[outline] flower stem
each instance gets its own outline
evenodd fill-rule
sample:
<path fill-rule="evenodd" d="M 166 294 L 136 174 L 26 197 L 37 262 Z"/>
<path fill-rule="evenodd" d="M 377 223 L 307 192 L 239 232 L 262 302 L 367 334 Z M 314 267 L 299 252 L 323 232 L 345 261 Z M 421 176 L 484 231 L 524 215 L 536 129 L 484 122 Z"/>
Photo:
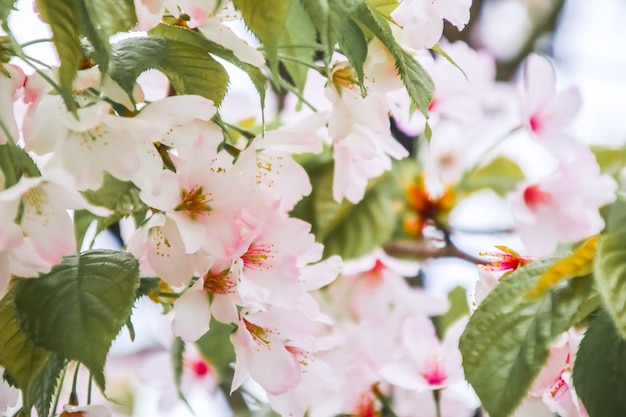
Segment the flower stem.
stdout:
<path fill-rule="evenodd" d="M 80 363 L 76 361 L 76 366 L 73 378 L 71 394 L 70 392 L 69 406 L 70 405 L 78 406 L 78 398 L 76 389 L 77 385 L 78 375 L 80 367 Z"/>
<path fill-rule="evenodd" d="M 437 417 L 441 417 L 441 400 L 440 393 L 441 395 L 441 390 L 438 389 L 433 391 L 433 396 L 435 404 L 436 410 L 436 415 Z"/>

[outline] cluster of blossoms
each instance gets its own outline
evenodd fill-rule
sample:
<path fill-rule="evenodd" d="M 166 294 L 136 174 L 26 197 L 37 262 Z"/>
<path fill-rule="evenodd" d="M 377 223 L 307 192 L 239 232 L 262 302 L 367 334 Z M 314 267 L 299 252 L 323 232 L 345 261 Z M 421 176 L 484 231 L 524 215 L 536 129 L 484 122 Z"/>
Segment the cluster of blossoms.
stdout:
<path fill-rule="evenodd" d="M 390 400 L 397 416 L 467 417 L 479 406 L 464 380 L 459 340 L 469 319 L 461 318 L 446 329 L 436 328 L 432 318 L 448 311 L 449 303 L 410 283 L 421 265 L 396 261 L 380 250 L 350 264 L 337 256 L 324 256 L 324 246 L 316 241 L 311 224 L 290 215 L 296 205 L 315 190 L 297 155 L 319 154 L 330 146 L 334 162 L 332 195 L 336 203 L 361 203 L 372 182 L 411 152 L 392 135 L 392 122 L 405 136 L 433 135 L 426 149 L 420 150 L 421 172 L 407 188 L 409 212 L 404 220 L 404 232 L 419 237 L 430 221 L 441 222 L 464 194 L 469 178 L 505 133 L 522 130 L 556 159 L 555 171 L 536 182 L 522 182 L 506 196 L 525 250 L 535 258 L 552 254 L 560 243 L 575 243 L 602 231 L 605 225 L 598 208 L 615 200 L 617 182 L 602 173 L 592 152 L 564 131 L 581 104 L 575 88 L 557 93 L 554 69 L 547 59 L 532 54 L 524 65 L 520 89 L 495 81 L 494 59 L 462 42 L 441 45 L 461 70 L 447 57 L 425 53 L 441 39 L 444 18 L 461 30 L 468 21 L 470 2 L 466 0 L 403 0 L 389 16 L 396 24 L 391 31 L 408 55 L 421 63 L 434 82 L 434 94 L 428 109 L 415 109 L 393 55 L 380 39 L 369 40 L 362 68 L 363 84 L 349 57 L 334 53 L 323 72 L 310 71 L 302 96 L 313 111 L 297 109 L 296 97 L 288 94 L 274 118 L 280 127 L 266 130 L 265 121 L 253 120 L 245 129 L 226 117 L 229 97 L 220 106 L 199 94 L 161 95 L 147 100 L 144 86 L 137 82 L 131 96 L 89 59 L 82 60 L 71 89 L 78 108 L 68 111 L 66 97 L 56 91 L 62 82 L 61 68 L 53 67 L 27 75 L 19 66 L 6 62 L 0 66 L 0 145 L 10 144 L 23 153 L 9 157 L 24 173 L 17 179 L 0 170 L 0 296 L 7 294 L 12 279 L 43 275 L 81 248 L 71 212 L 83 209 L 102 219 L 115 213 L 90 202 L 87 196 L 114 180 L 133 188 L 146 211 L 123 233 L 125 250 L 138 260 L 141 278 L 159 277 L 161 285 L 152 298 L 172 310 L 163 339 L 186 342 L 182 388 L 204 383 L 212 393 L 217 388 L 211 363 L 192 347 L 217 321 L 233 330 L 229 337 L 235 356 L 230 394 L 251 380 L 263 389 L 272 408 L 285 417 L 378 416 Z M 259 70 L 266 64 L 264 55 L 237 36 L 227 21 L 241 17 L 232 5 L 215 0 L 135 0 L 137 30 L 151 30 L 170 12 L 178 24 L 232 52 L 239 62 Z M 571 370 L 580 335 L 571 330 L 552 345 L 549 361 L 530 390 L 519 417 L 537 404 L 565 417 L 587 415 L 573 388 Z M 506 273 L 533 261 L 505 247 L 498 264 L 481 268 L 474 299 L 478 305 L 498 283 L 497 271 Z M 102 407 L 66 404 L 61 416 L 109 416 L 110 412 Z M 15 391 L 0 384 L 0 406 L 16 402 Z M 231 138 L 232 131 L 247 134 Z"/>

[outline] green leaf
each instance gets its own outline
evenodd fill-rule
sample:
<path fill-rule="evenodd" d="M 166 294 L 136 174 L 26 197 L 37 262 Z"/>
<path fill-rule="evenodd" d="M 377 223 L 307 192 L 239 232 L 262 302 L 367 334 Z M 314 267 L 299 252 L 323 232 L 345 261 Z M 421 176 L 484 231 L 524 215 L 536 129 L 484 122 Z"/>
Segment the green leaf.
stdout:
<path fill-rule="evenodd" d="M 150 69 L 155 69 L 162 61 L 167 51 L 168 45 L 168 41 L 161 37 L 147 37 L 145 38 L 132 38 L 121 40 L 113 45 L 111 65 L 109 71 L 109 75 L 128 95 L 132 100 L 132 94 L 138 77 L 142 73 Z"/>
<path fill-rule="evenodd" d="M 515 162 L 505 157 L 497 157 L 485 165 L 475 170 L 463 181 L 458 185 L 458 193 L 470 193 L 484 189 L 491 189 L 499 195 L 504 196 L 509 192 L 514 189 L 519 182 L 525 178 L 522 170 Z"/>
<path fill-rule="evenodd" d="M 216 106 L 220 105 L 227 92 L 229 78 L 225 69 L 203 49 L 185 43 L 167 40 L 167 51 L 160 64 L 157 68 L 167 76 L 172 86 L 179 95 L 196 94 L 212 100 Z"/>
<path fill-rule="evenodd" d="M 356 258 L 380 246 L 390 238 L 396 225 L 397 215 L 393 205 L 393 197 L 394 185 L 390 175 L 384 175 L 371 181 L 362 200 L 356 205 L 344 199 L 340 204 L 333 199 L 333 161 L 328 162 L 316 164 L 314 169 L 308 171 L 313 187 L 312 193 L 297 205 L 292 214 L 312 224 L 312 230 L 319 242 L 325 245 L 324 257 L 337 254 L 346 259 Z"/>
<path fill-rule="evenodd" d="M 578 318 L 577 312 L 594 294 L 593 281 L 589 276 L 576 278 L 567 282 L 536 299 L 527 299 L 526 294 L 537 285 L 541 276 L 554 263 L 555 258 L 533 262 L 503 278 L 472 315 L 460 341 L 459 347 L 463 356 L 463 366 L 467 380 L 475 390 L 485 409 L 491 417 L 505 417 L 511 415 L 526 395 L 529 388 L 548 358 L 550 345 L 556 338 L 572 326 Z"/>
<path fill-rule="evenodd" d="M 2 26 L 5 30 L 8 29 L 8 17 L 10 13 L 14 10 L 16 10 L 15 6 L 16 0 L 0 0 L 0 21 L 2 24 Z"/>
<path fill-rule="evenodd" d="M 101 218 L 86 210 L 75 210 L 73 214 L 74 231 L 76 243 L 76 251 L 79 252 L 83 245 L 84 239 L 89 228 L 94 221 L 99 221 L 97 220 Z"/>
<path fill-rule="evenodd" d="M 15 306 L 23 328 L 37 345 L 71 359 L 79 361 L 89 368 L 99 386 L 104 389 L 104 381 L 103 368 L 110 345 L 128 319 L 135 300 L 135 292 L 138 285 L 139 270 L 137 261 L 130 253 L 110 250 L 94 250 L 67 257 L 47 274 L 41 274 L 38 278 L 20 279 L 15 286 Z"/>
<path fill-rule="evenodd" d="M 0 169 L 4 175 L 4 187 L 8 188 L 16 184 L 24 173 L 31 177 L 36 177 L 41 175 L 39 170 L 30 156 L 24 150 L 24 149 L 11 142 L 7 142 L 6 144 L 0 146 Z"/>
<path fill-rule="evenodd" d="M 626 195 L 622 193 L 618 193 L 616 201 L 611 204 L 608 208 L 609 212 L 607 220 L 606 231 L 612 234 L 621 234 L 626 235 Z"/>
<path fill-rule="evenodd" d="M 260 96 L 261 105 L 264 106 L 265 95 L 267 88 L 267 79 L 262 71 L 256 66 L 241 61 L 234 53 L 234 52 L 207 38 L 200 31 L 195 31 L 182 27 L 169 25 L 162 23 L 149 31 L 151 35 L 163 37 L 175 41 L 185 43 L 203 49 L 209 53 L 225 60 L 236 66 L 247 74 Z"/>
<path fill-rule="evenodd" d="M 611 148 L 599 146 L 591 146 L 591 149 L 594 154 L 603 174 L 617 175 L 626 164 L 626 147 L 618 148 Z"/>
<path fill-rule="evenodd" d="M 435 317 L 434 322 L 437 333 L 440 339 L 443 340 L 446 330 L 453 324 L 461 318 L 470 314 L 470 312 L 467 300 L 467 294 L 465 288 L 461 286 L 457 286 L 448 293 L 449 309 L 445 314 Z"/>
<path fill-rule="evenodd" d="M 367 4 L 362 4 L 358 9 L 355 16 L 361 24 L 373 33 L 385 46 L 394 57 L 396 61 L 396 67 L 411 99 L 424 116 L 428 118 L 427 110 L 432 100 L 434 88 L 434 83 L 426 71 L 416 60 L 413 56 L 401 48 L 395 39 L 392 33 L 387 20 L 376 11 L 371 9 Z"/>
<path fill-rule="evenodd" d="M 351 65 L 356 72 L 359 85 L 363 89 L 364 76 L 363 65 L 367 56 L 368 48 L 367 42 L 363 33 L 357 24 L 350 19 L 345 19 L 338 33 L 338 40 L 340 49 L 348 59 Z"/>
<path fill-rule="evenodd" d="M 290 4 L 289 10 L 286 18 L 288 22 L 279 32 L 278 44 L 281 48 L 280 49 L 281 54 L 312 65 L 314 52 L 313 48 L 306 48 L 296 47 L 299 45 L 311 45 L 316 43 L 316 31 L 308 15 L 299 1 L 293 0 Z M 309 69 L 307 65 L 289 60 L 283 60 L 283 63 L 295 86 L 299 91 L 303 91 Z"/>
<path fill-rule="evenodd" d="M 263 43 L 265 50 L 274 78 L 278 78 L 278 49 L 281 32 L 285 30 L 289 27 L 297 29 L 291 22 L 286 23 L 292 0 L 267 0 L 260 2 L 257 0 L 233 0 L 235 6 L 242 14 L 244 21 L 247 26 L 259 39 Z"/>
<path fill-rule="evenodd" d="M 329 4 L 329 0 L 299 0 L 304 9 L 308 14 L 313 25 L 319 34 L 321 43 L 325 46 L 325 52 L 327 56 L 330 56 L 334 47 L 336 37 L 332 28 L 331 20 L 335 15 L 331 11 L 331 4 Z"/>
<path fill-rule="evenodd" d="M 626 352 L 626 340 L 619 335 L 609 314 L 601 309 L 590 324 L 580 345 L 577 353 L 573 371 L 573 379 L 576 392 L 591 417 L 620 417 L 626 415 Z"/>
<path fill-rule="evenodd" d="M 105 218 L 91 215 L 92 220 L 97 219 L 98 223 L 96 234 L 101 232 L 111 225 L 126 217 L 138 215 L 145 215 L 147 208 L 140 198 L 139 194 L 141 190 L 131 182 L 120 180 L 106 173 L 104 179 L 102 186 L 97 190 L 90 190 L 83 192 L 83 195 L 88 202 L 94 205 L 105 207 L 113 211 L 111 215 Z M 77 238 L 77 245 L 79 241 L 77 237 L 81 237 L 80 243 L 84 237 L 85 225 L 89 218 L 88 214 L 78 213 L 78 218 L 82 221 L 75 225 L 75 231 Z M 85 226 L 89 226 L 90 222 Z"/>
<path fill-rule="evenodd" d="M 15 287 L 12 287 L 0 302 L 0 363 L 9 375 L 11 380 L 21 391 L 25 410 L 29 414 L 31 407 L 35 406 L 39 415 L 44 416 L 48 415 L 52 397 L 56 386 L 59 375 L 66 364 L 65 358 L 36 345 L 23 330 L 14 305 Z"/>
<path fill-rule="evenodd" d="M 399 3 L 395 0 L 367 0 L 368 4 L 381 15 L 390 20 L 391 18 L 390 14 L 398 7 Z"/>
<path fill-rule="evenodd" d="M 109 0 L 105 1 L 93 0 L 85 0 L 84 4 L 93 25 L 106 43 L 109 43 L 109 37 L 120 32 L 127 32 L 138 23 L 133 0 Z"/>
<path fill-rule="evenodd" d="M 456 63 L 450 55 L 446 52 L 437 44 L 431 48 L 432 51 L 437 53 L 445 58 L 446 60 L 460 71 L 468 82 L 469 82 L 467 75 L 463 69 Z"/>
<path fill-rule="evenodd" d="M 59 91 L 69 111 L 75 110 L 78 107 L 74 99 L 72 84 L 77 73 L 79 64 L 83 54 L 81 46 L 79 25 L 77 25 L 81 18 L 78 0 L 36 0 L 37 9 L 43 20 L 50 25 L 53 41 L 60 60 L 60 67 L 58 72 L 61 91 Z"/>
<path fill-rule="evenodd" d="M 605 306 L 613 319 L 616 327 L 622 337 L 626 338 L 626 234 L 610 234 L 603 237 L 600 241 L 597 248 L 597 252 L 594 263 L 594 275 L 597 287 L 604 301 Z"/>
<path fill-rule="evenodd" d="M 184 370 L 184 361 L 185 343 L 180 337 L 176 337 L 173 342 L 171 348 L 171 354 L 172 364 L 174 376 L 174 380 L 178 396 L 182 400 L 192 413 L 194 412 L 182 391 L 181 387 Z"/>

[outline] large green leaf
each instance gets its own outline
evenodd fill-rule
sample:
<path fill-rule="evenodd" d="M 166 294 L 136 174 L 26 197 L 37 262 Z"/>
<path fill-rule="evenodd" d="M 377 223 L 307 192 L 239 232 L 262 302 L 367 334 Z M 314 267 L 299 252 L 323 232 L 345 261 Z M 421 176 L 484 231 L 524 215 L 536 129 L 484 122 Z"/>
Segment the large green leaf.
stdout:
<path fill-rule="evenodd" d="M 350 20 L 360 2 L 355 0 L 299 0 L 308 14 L 313 25 L 317 31 L 321 42 L 324 47 L 324 51 L 329 61 L 338 40 L 339 33 L 345 30 L 344 25 L 354 23 Z M 353 28 L 348 28 L 347 31 L 351 32 Z M 351 36 L 344 34 L 344 38 Z M 343 45 L 349 48 L 351 45 Z M 342 52 L 348 56 L 345 51 Z"/>
<path fill-rule="evenodd" d="M 166 54 L 157 69 L 165 74 L 178 94 L 197 94 L 212 100 L 218 107 L 222 101 L 227 91 L 229 78 L 225 69 L 203 49 L 185 43 L 168 40 L 168 46 Z"/>
<path fill-rule="evenodd" d="M 29 413 L 32 406 L 36 407 L 39 415 L 48 416 L 52 396 L 58 381 L 59 374 L 66 364 L 66 360 L 61 356 L 36 345 L 24 331 L 17 316 L 14 304 L 15 291 L 13 286 L 0 302 L 0 363 L 9 375 L 12 381 L 21 390 L 25 410 Z"/>
<path fill-rule="evenodd" d="M 616 327 L 622 336 L 626 338 L 626 292 L 626 197 L 620 194 L 617 199 L 608 209 L 607 230 L 608 234 L 601 237 L 594 260 L 594 277 L 599 291 L 602 296 L 605 306 L 613 319 Z"/>
<path fill-rule="evenodd" d="M 89 0 L 77 2 L 77 6 L 80 8 L 82 16 L 81 23 L 82 31 L 85 36 L 90 42 L 94 50 L 94 58 L 103 73 L 108 70 L 109 59 L 111 54 L 111 48 L 110 37 L 115 34 L 121 32 L 125 32 L 133 28 L 137 22 L 137 18 L 135 12 L 133 0 L 112 0 L 106 1 Z"/>
<path fill-rule="evenodd" d="M 170 25 L 162 23 L 149 31 L 151 35 L 158 36 L 179 42 L 185 43 L 202 49 L 209 53 L 225 60 L 236 66 L 247 74 L 260 96 L 261 105 L 264 106 L 265 95 L 267 87 L 267 79 L 263 72 L 256 66 L 241 61 L 234 53 L 234 52 L 207 38 L 201 32 L 191 30 L 183 27 Z"/>
<path fill-rule="evenodd" d="M 331 20 L 333 17 L 333 13 L 331 13 L 331 4 L 329 0 L 300 0 L 301 4 L 306 12 L 307 12 L 312 23 L 319 35 L 321 43 L 325 46 L 325 52 L 329 57 L 331 54 L 335 44 L 336 37 L 333 30 Z"/>
<path fill-rule="evenodd" d="M 458 188 L 460 193 L 471 193 L 483 189 L 491 189 L 499 195 L 503 196 L 514 189 L 519 182 L 525 178 L 522 170 L 515 162 L 505 157 L 497 157 L 485 165 L 475 170 L 469 174 L 465 180 L 460 183 Z"/>
<path fill-rule="evenodd" d="M 247 26 L 262 42 L 274 76 L 277 77 L 278 71 L 278 49 L 281 32 L 288 28 L 297 29 L 294 25 L 286 23 L 292 0 L 267 0 L 260 2 L 257 0 L 233 0 L 235 6 L 242 14 L 244 21 Z"/>
<path fill-rule="evenodd" d="M 338 32 L 338 40 L 341 51 L 345 54 L 356 73 L 359 84 L 363 89 L 364 76 L 363 65 L 367 56 L 368 48 L 365 36 L 358 25 L 353 20 L 346 18 L 342 23 Z"/>
<path fill-rule="evenodd" d="M 511 415 L 526 395 L 529 388 L 548 358 L 550 345 L 556 338 L 572 326 L 578 318 L 577 311 L 594 293 L 592 280 L 589 276 L 576 278 L 536 299 L 527 299 L 526 294 L 536 286 L 541 276 L 554 263 L 555 258 L 534 262 L 506 276 L 479 306 L 471 318 L 460 340 L 459 346 L 463 356 L 463 365 L 466 379 L 472 386 L 481 400 L 483 406 L 491 417 L 505 417 Z"/>
<path fill-rule="evenodd" d="M 66 257 L 62 263 L 52 268 L 50 272 L 39 277 L 19 280 L 15 286 L 15 306 L 23 328 L 37 345 L 71 359 L 82 362 L 89 368 L 99 386 L 104 389 L 103 368 L 110 345 L 122 327 L 128 320 L 134 302 L 139 276 L 138 262 L 132 255 L 126 252 L 106 250 L 94 250 Z"/>
<path fill-rule="evenodd" d="M 574 386 L 579 397 L 591 417 L 623 417 L 626 413 L 626 340 L 618 334 L 609 314 L 601 309 L 590 324 L 585 336 L 580 345 L 577 353 L 573 371 Z"/>
<path fill-rule="evenodd" d="M 412 101 L 423 114 L 428 117 L 427 110 L 432 100 L 434 88 L 434 84 L 431 78 L 425 70 L 416 60 L 413 56 L 401 48 L 401 47 L 396 41 L 392 33 L 387 20 L 380 14 L 376 10 L 372 10 L 370 6 L 364 3 L 358 9 L 355 15 L 358 22 L 374 34 L 386 47 L 396 60 L 396 66 L 403 82 Z"/>
<path fill-rule="evenodd" d="M 346 259 L 356 258 L 384 244 L 391 236 L 396 225 L 397 213 L 394 208 L 393 195 L 395 188 L 390 175 L 384 175 L 370 181 L 363 199 L 357 204 L 353 204 L 344 199 L 340 204 L 333 199 L 333 161 L 319 162 L 315 161 L 306 167 L 313 186 L 312 194 L 300 201 L 291 214 L 312 224 L 312 230 L 319 242 L 325 245 L 324 257 L 337 254 Z"/>
<path fill-rule="evenodd" d="M 81 15 L 78 0 L 36 0 L 36 6 L 43 20 L 50 25 L 53 41 L 60 60 L 59 79 L 61 91 L 59 91 L 66 105 L 69 110 L 74 110 L 78 107 L 72 95 L 72 87 L 73 81 L 77 73 L 79 64 L 82 57 L 82 51 L 80 37 L 80 26 L 76 23 L 81 21 Z"/>
<path fill-rule="evenodd" d="M 156 37 L 136 38 L 132 38 L 121 40 L 113 45 L 111 66 L 109 70 L 109 75 L 128 95 L 132 100 L 132 95 L 137 79 L 141 73 L 148 70 L 157 68 L 160 63 L 167 52 L 168 42 L 165 38 Z"/>
<path fill-rule="evenodd" d="M 620 334 L 626 339 L 626 234 L 609 234 L 601 239 L 598 245 L 597 251 L 594 263 L 594 275 L 598 289 L 602 296 L 606 307 L 611 315 Z"/>
<path fill-rule="evenodd" d="M 130 97 L 138 77 L 142 72 L 151 69 L 157 69 L 165 74 L 178 94 L 197 94 L 212 100 L 216 105 L 220 104 L 224 97 L 228 88 L 228 75 L 223 66 L 210 56 L 206 50 L 195 45 L 159 36 L 152 36 L 145 38 L 133 38 L 120 41 L 114 45 L 110 74 L 111 78 L 119 84 Z"/>
<path fill-rule="evenodd" d="M 299 62 L 283 59 L 283 63 L 295 86 L 299 91 L 303 91 L 309 69 L 308 65 L 304 65 L 300 62 L 313 65 L 314 50 L 311 48 L 302 48 L 301 45 L 311 45 L 315 43 L 316 39 L 316 31 L 308 15 L 300 2 L 296 0 L 292 0 L 287 15 L 287 24 L 279 31 L 279 39 L 280 53 Z"/>
<path fill-rule="evenodd" d="M 110 0 L 106 1 L 92 0 L 86 0 L 84 3 L 90 19 L 96 29 L 107 42 L 109 44 L 109 37 L 120 32 L 125 32 L 133 28 L 137 23 L 137 17 L 135 13 L 135 9 L 133 0 Z"/>

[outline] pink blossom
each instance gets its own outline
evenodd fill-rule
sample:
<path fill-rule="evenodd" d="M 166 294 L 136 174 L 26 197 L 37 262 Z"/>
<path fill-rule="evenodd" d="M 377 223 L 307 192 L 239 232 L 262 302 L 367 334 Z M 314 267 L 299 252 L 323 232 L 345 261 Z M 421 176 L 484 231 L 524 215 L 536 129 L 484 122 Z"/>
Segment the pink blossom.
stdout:
<path fill-rule="evenodd" d="M 575 242 L 600 232 L 604 227 L 604 221 L 598 211 L 600 207 L 615 200 L 617 184 L 609 175 L 600 175 L 600 168 L 590 152 L 571 162 L 563 162 L 557 170 L 537 183 L 522 183 L 508 199 L 523 243 L 530 253 L 535 256 L 547 256 L 555 250 L 559 242 Z"/>
<path fill-rule="evenodd" d="M 407 44 L 414 49 L 430 48 L 436 44 L 442 36 L 443 28 L 443 19 L 447 20 L 460 30 L 464 28 L 470 17 L 469 11 L 471 4 L 471 0 L 404 0 L 390 15 L 398 24 L 404 28 Z"/>
<path fill-rule="evenodd" d="M 587 417 L 588 415 L 581 401 L 576 394 L 573 383 L 572 374 L 572 370 L 575 359 L 575 355 L 583 335 L 571 330 L 554 343 L 550 350 L 550 355 L 548 361 L 534 382 L 530 390 L 530 396 L 541 398 L 545 404 L 552 412 L 557 413 L 563 417 Z"/>
<path fill-rule="evenodd" d="M 388 382 L 406 389 L 418 391 L 439 389 L 463 380 L 461 353 L 458 349 L 458 340 L 465 327 L 466 320 L 462 320 L 456 323 L 447 331 L 443 341 L 439 341 L 435 333 L 435 329 L 430 319 L 421 315 L 416 315 L 405 319 L 402 330 L 402 343 L 407 352 L 400 359 L 381 368 L 381 374 Z"/>
<path fill-rule="evenodd" d="M 225 251 L 229 251 L 231 241 L 237 233 L 233 218 L 243 207 L 248 194 L 253 190 L 254 172 L 248 172 L 239 164 L 233 164 L 233 158 L 225 152 L 216 152 L 220 139 L 214 130 L 208 130 L 199 135 L 192 145 L 179 149 L 179 158 L 175 159 L 177 173 L 165 170 L 161 171 L 159 189 L 144 189 L 141 193 L 142 200 L 151 206 L 164 212 L 175 221 L 188 253 L 196 253 L 201 247 L 209 254 L 220 257 L 226 257 Z M 231 192 L 234 188 L 239 192 Z"/>
<path fill-rule="evenodd" d="M 296 310 L 288 310 L 280 308 L 271 308 L 266 311 L 253 313 L 243 313 L 237 329 L 231 336 L 231 341 L 235 349 L 237 359 L 231 391 L 237 389 L 249 375 L 271 395 L 281 395 L 291 390 L 299 384 L 306 361 L 302 360 L 302 355 L 315 350 L 314 332 L 313 322 Z"/>
<path fill-rule="evenodd" d="M 389 67 L 388 52 L 376 42 L 370 42 L 368 49 L 368 58 L 364 70 L 373 71 L 377 76 L 364 81 L 367 94 L 364 98 L 356 81 L 356 73 L 347 62 L 336 63 L 333 68 L 332 81 L 325 89 L 325 94 L 333 106 L 328 124 L 328 130 L 333 143 L 335 166 L 333 186 L 333 197 L 340 202 L 344 197 L 355 204 L 362 199 L 369 179 L 377 177 L 387 170 L 391 168 L 391 158 L 400 159 L 408 156 L 408 151 L 391 136 L 388 112 L 390 108 L 386 93 L 391 89 L 398 88 L 398 73 Z"/>
<path fill-rule="evenodd" d="M 572 137 L 563 131 L 581 108 L 581 98 L 578 89 L 572 87 L 563 91 L 556 91 L 556 71 L 548 59 L 536 54 L 531 54 L 524 63 L 523 70 L 521 100 L 521 110 L 523 124 L 530 133 L 532 138 L 561 160 L 567 160 L 575 158 L 580 153 L 584 152 L 585 148 Z"/>

